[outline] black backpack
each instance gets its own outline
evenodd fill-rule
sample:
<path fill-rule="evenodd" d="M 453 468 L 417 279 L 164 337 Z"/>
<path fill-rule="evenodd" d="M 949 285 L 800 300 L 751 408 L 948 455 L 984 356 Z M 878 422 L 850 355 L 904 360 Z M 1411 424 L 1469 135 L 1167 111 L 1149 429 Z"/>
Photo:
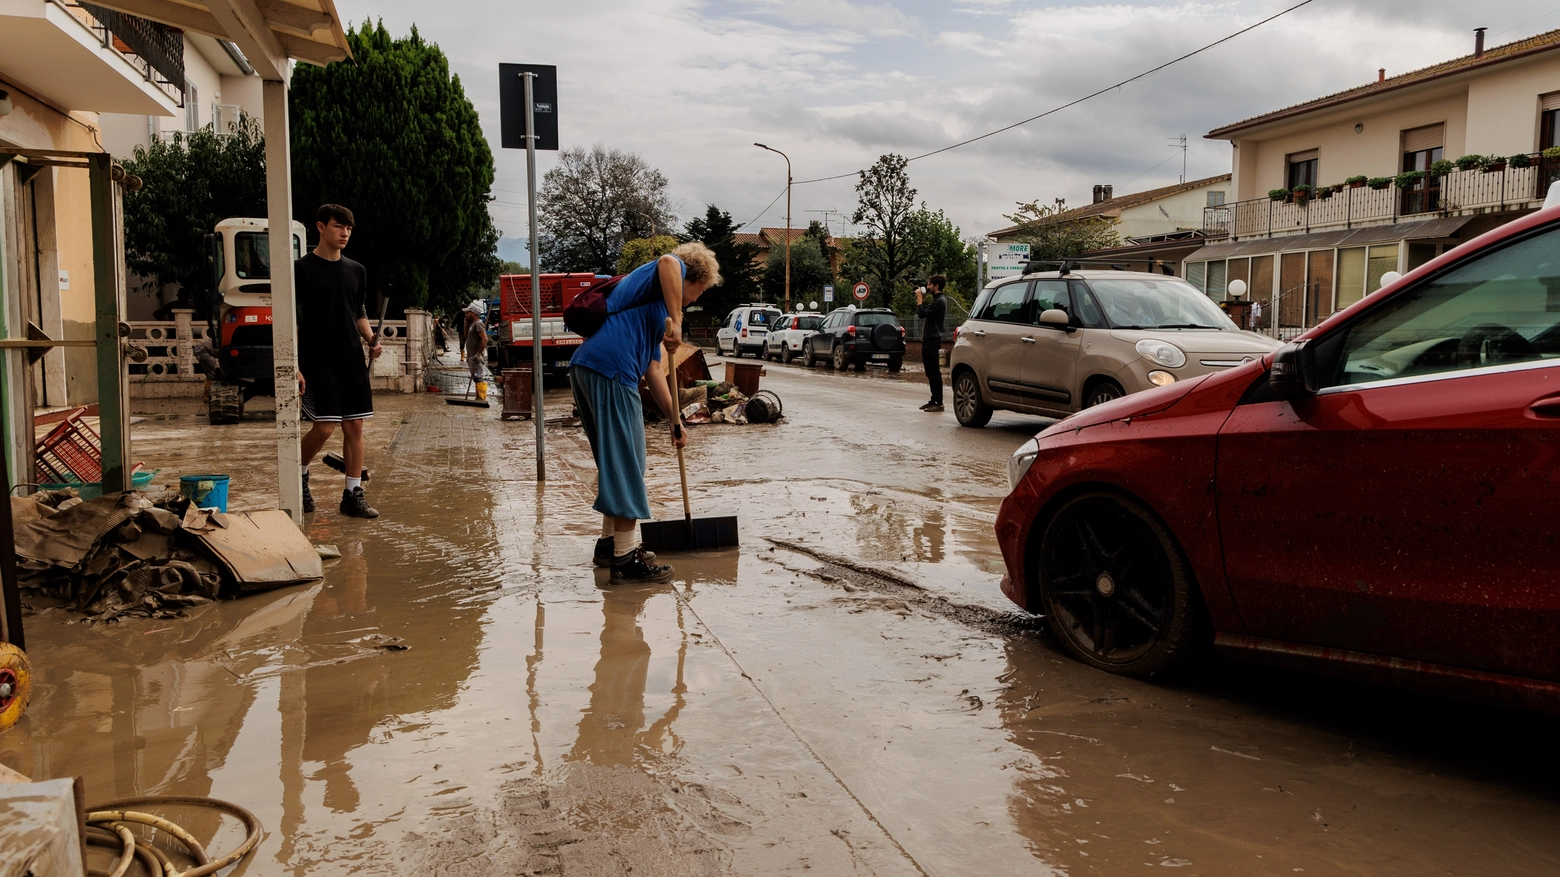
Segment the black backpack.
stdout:
<path fill-rule="evenodd" d="M 562 316 L 566 328 L 583 337 L 589 338 L 600 329 L 612 312 L 608 307 L 608 299 L 619 282 L 629 275 L 625 274 L 599 281 L 577 294 L 570 304 L 563 309 Z M 645 300 L 622 310 L 628 310 L 650 304 L 662 297 L 657 270 Z"/>

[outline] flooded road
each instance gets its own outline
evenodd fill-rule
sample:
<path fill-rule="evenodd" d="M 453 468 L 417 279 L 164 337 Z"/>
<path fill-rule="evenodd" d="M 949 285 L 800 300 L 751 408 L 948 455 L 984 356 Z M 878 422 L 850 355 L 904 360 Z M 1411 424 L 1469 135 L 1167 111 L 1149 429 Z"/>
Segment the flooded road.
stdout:
<path fill-rule="evenodd" d="M 1009 453 L 1041 424 L 1000 414 L 986 430 L 960 430 L 951 416 L 919 413 L 925 386 L 879 374 L 837 375 L 771 366 L 763 384 L 785 400 L 783 425 L 694 427 L 688 454 L 695 515 L 738 514 L 743 548 L 670 558 L 679 576 L 666 586 L 611 587 L 589 561 L 600 518 L 589 510 L 594 473 L 579 431 L 549 427 L 549 481 L 536 483 L 532 426 L 425 397 L 380 396 L 368 432 L 369 495 L 383 517 L 368 523 L 334 513 L 339 476 L 316 465 L 310 538 L 342 550 L 320 584 L 222 602 L 184 617 L 88 626 L 53 610 L 28 618 L 38 693 L 20 725 L 0 735 L 0 762 L 38 778 L 83 775 L 89 802 L 140 794 L 209 794 L 249 806 L 268 834 L 238 874 L 1119 874 L 1154 867 L 1190 874 L 1550 874 L 1560 870 L 1560 772 L 1551 720 L 1216 662 L 1174 686 L 1109 677 L 1064 658 L 1037 621 L 1014 612 L 995 589 L 1001 563 L 991 534 Z M 135 455 L 169 475 L 209 468 L 234 473 L 233 508 L 274 504 L 271 424 L 259 420 L 217 430 L 188 415 L 138 423 Z M 681 517 L 675 461 L 651 428 L 652 504 L 659 517 Z M 193 824 L 219 850 L 238 841 L 237 827 Z"/>

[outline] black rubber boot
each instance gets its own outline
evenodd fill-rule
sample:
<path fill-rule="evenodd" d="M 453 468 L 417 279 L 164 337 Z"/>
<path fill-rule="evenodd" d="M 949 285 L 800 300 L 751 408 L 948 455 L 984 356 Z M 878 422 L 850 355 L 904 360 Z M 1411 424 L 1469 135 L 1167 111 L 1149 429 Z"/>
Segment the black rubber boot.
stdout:
<path fill-rule="evenodd" d="M 379 512 L 368 504 L 364 491 L 361 486 L 348 491 L 344 490 L 340 507 L 340 513 L 345 516 L 373 519 L 379 517 Z"/>
<path fill-rule="evenodd" d="M 304 513 L 311 513 L 315 511 L 316 505 L 309 486 L 309 473 L 305 470 L 302 474 L 302 509 Z"/>

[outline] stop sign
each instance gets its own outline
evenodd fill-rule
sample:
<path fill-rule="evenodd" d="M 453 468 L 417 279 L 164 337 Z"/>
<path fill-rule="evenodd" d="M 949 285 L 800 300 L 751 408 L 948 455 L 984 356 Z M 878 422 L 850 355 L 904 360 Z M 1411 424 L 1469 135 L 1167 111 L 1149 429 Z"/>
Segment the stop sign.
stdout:
<path fill-rule="evenodd" d="M 854 285 L 852 290 L 854 298 L 859 301 L 865 301 L 869 295 L 870 291 L 868 284 L 864 282 L 859 282 Z"/>

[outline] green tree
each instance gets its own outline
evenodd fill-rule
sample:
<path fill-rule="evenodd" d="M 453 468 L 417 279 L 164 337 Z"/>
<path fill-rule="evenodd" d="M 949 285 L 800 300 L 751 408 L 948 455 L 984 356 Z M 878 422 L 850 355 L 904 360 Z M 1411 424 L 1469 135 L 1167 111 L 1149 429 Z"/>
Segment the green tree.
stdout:
<path fill-rule="evenodd" d="M 909 272 L 916 279 L 923 279 L 933 274 L 943 274 L 948 280 L 946 291 L 950 298 L 969 308 L 978 284 L 977 249 L 962 239 L 961 230 L 950 221 L 941 210 L 933 212 L 923 208 L 911 216 L 909 237 L 916 242 L 915 249 L 925 254 L 923 261 Z M 896 289 L 893 308 L 902 317 L 907 319 L 915 314 L 914 287 L 907 282 Z"/>
<path fill-rule="evenodd" d="M 175 134 L 171 141 L 153 140 L 149 148 L 136 147 L 132 158 L 123 162 L 126 171 L 143 179 L 143 189 L 124 195 L 124 220 L 127 263 L 131 271 L 154 279 L 159 284 L 180 284 L 182 294 L 205 316 L 207 286 L 204 236 L 212 233 L 217 222 L 232 217 L 266 217 L 264 141 L 258 122 L 243 114 L 231 130 L 221 137 L 209 127 L 187 134 Z"/>
<path fill-rule="evenodd" d="M 1005 217 L 1017 227 L 1014 234 L 1019 240 L 1030 244 L 1030 258 L 1036 260 L 1056 260 L 1076 256 L 1086 252 L 1120 246 L 1122 242 L 1114 220 L 1097 216 L 1071 219 L 1064 218 L 1067 211 L 1058 206 L 1047 206 L 1037 202 L 1020 203 L 1014 214 Z"/>
<path fill-rule="evenodd" d="M 817 222 L 808 231 L 797 237 L 790 247 L 790 285 L 791 303 L 819 300 L 821 305 L 822 287 L 834 279 L 827 257 L 827 234 Z M 786 248 L 783 244 L 771 246 L 767 255 L 762 276 L 762 286 L 765 300 L 784 304 L 786 265 Z"/>
<path fill-rule="evenodd" d="M 625 243 L 616 264 L 615 274 L 625 274 L 675 249 L 679 242 L 676 238 L 669 235 L 659 235 L 649 238 L 636 238 Z"/>
<path fill-rule="evenodd" d="M 888 306 L 893 300 L 894 289 L 902 285 L 910 271 L 924 264 L 929 254 L 926 250 L 927 237 L 916 233 L 917 214 L 917 190 L 910 185 L 906 168 L 908 159 L 895 153 L 882 156 L 869 168 L 860 172 L 857 185 L 858 203 L 851 221 L 864 229 L 851 248 L 850 266 L 855 275 L 845 278 L 853 282 L 866 279 L 873 290 L 868 306 Z"/>
<path fill-rule="evenodd" d="M 760 249 L 756 244 L 738 242 L 736 238 L 737 227 L 729 212 L 720 210 L 716 205 L 709 204 L 705 215 L 688 221 L 682 236 L 683 241 L 701 241 L 713 251 L 720 266 L 723 283 L 707 290 L 698 301 L 697 324 L 715 325 L 736 306 L 758 300 L 760 296 L 759 269 L 756 259 Z"/>
<path fill-rule="evenodd" d="M 558 163 L 544 175 L 537 199 L 540 230 L 538 246 L 542 269 L 549 271 L 590 271 L 609 274 L 616 265 L 624 245 L 631 239 L 650 237 L 672 229 L 675 221 L 664 175 L 635 154 L 597 145 L 588 152 L 578 146 L 559 152 Z"/>
<path fill-rule="evenodd" d="M 497 236 L 487 209 L 495 166 L 476 111 L 439 47 L 422 39 L 414 25 L 406 38 L 392 38 L 381 23 L 372 27 L 367 21 L 346 36 L 354 58 L 322 68 L 300 65 L 293 74 L 290 97 L 294 215 L 313 233 L 315 210 L 320 203 L 338 202 L 353 210 L 357 223 L 346 254 L 366 265 L 372 287 L 391 296 L 393 309 L 422 305 L 452 310 L 492 285 L 498 273 Z"/>

